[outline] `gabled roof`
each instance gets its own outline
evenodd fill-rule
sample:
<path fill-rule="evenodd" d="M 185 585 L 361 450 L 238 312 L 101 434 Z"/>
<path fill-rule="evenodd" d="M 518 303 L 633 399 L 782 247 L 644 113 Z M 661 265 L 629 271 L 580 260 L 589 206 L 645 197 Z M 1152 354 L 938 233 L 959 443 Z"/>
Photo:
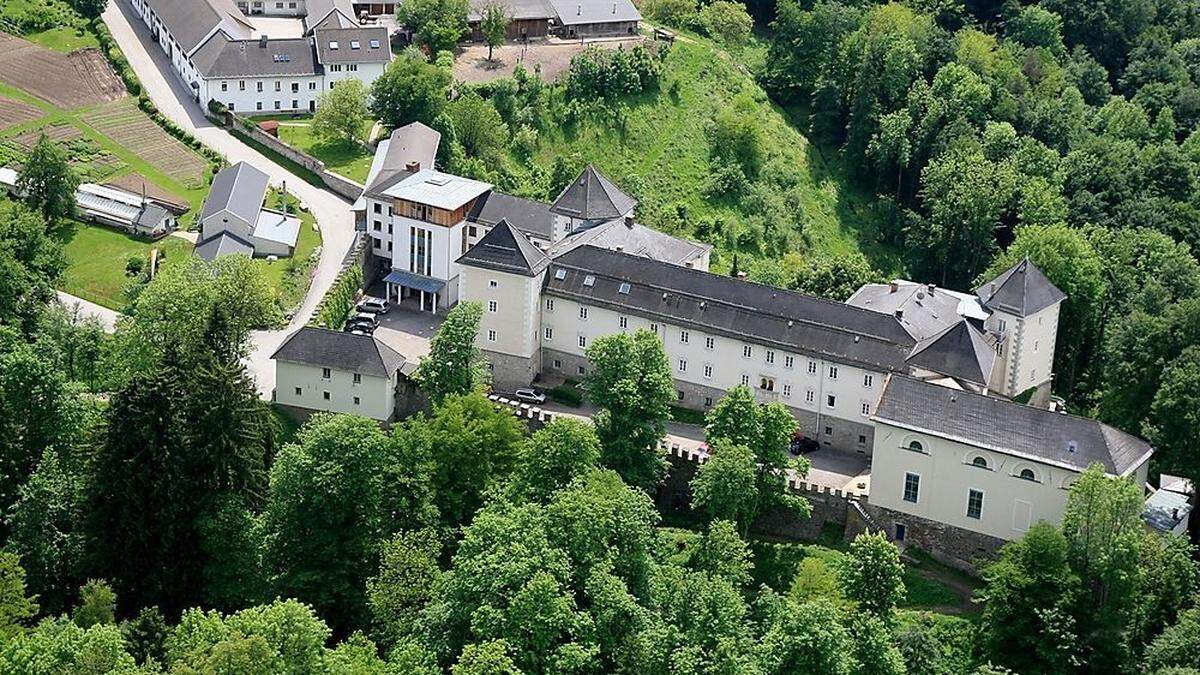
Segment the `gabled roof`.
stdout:
<path fill-rule="evenodd" d="M 555 18 L 555 13 L 552 7 L 543 0 L 502 0 L 501 4 L 509 21 L 520 20 L 546 20 Z M 495 0 L 471 0 L 468 12 L 468 22 L 474 22 L 481 21 L 484 9 Z"/>
<path fill-rule="evenodd" d="M 254 29 L 237 7 L 233 0 L 147 0 L 151 8 L 177 42 L 184 53 L 189 53 L 194 49 L 216 28 L 220 27 L 229 29 L 233 38 L 248 38 L 252 36 Z"/>
<path fill-rule="evenodd" d="M 980 286 L 976 292 L 982 303 L 990 309 L 1003 311 L 1023 318 L 1064 300 L 1067 296 L 1051 282 L 1029 258 L 1025 258 L 1008 269 L 993 280 Z"/>
<path fill-rule="evenodd" d="M 907 369 L 905 359 L 915 342 L 893 317 L 834 301 L 584 244 L 553 259 L 545 276 L 543 293 L 606 307 L 619 311 L 790 350 L 886 371 Z"/>
<path fill-rule="evenodd" d="M 382 377 L 387 377 L 399 370 L 406 362 L 405 357 L 371 335 L 362 335 L 322 328 L 306 326 L 289 336 L 272 355 L 272 359 L 342 371 Z"/>
<path fill-rule="evenodd" d="M 602 23 L 639 21 L 641 16 L 634 4 L 629 0 L 549 0 L 555 11 L 559 25 L 597 24 Z"/>
<path fill-rule="evenodd" d="M 214 175 L 209 194 L 198 217 L 202 221 L 223 210 L 228 211 L 250 224 L 256 223 L 269 185 L 269 175 L 243 161 L 221 170 Z"/>
<path fill-rule="evenodd" d="M 678 265 L 684 265 L 701 259 L 711 251 L 711 246 L 697 243 L 661 232 L 624 218 L 620 218 L 577 230 L 555 244 L 550 251 L 553 257 L 584 244 L 628 253 Z"/>
<path fill-rule="evenodd" d="M 549 205 L 541 202 L 517 197 L 492 190 L 476 201 L 467 216 L 467 220 L 490 228 L 505 219 L 512 225 L 525 234 L 549 241 L 553 238 L 554 215 L 549 211 Z"/>
<path fill-rule="evenodd" d="M 194 248 L 193 253 L 202 259 L 210 262 L 221 256 L 232 255 L 239 255 L 252 256 L 254 249 L 252 244 L 232 233 L 227 231 L 223 231 L 215 234 L 207 239 L 197 242 Z"/>
<path fill-rule="evenodd" d="M 572 218 L 587 220 L 609 220 L 622 217 L 632 212 L 636 204 L 635 200 L 623 192 L 593 167 L 590 163 L 558 196 L 550 208 L 552 212 Z"/>
<path fill-rule="evenodd" d="M 926 433 L 973 446 L 1082 472 L 1092 463 L 1101 463 L 1109 474 L 1126 476 L 1147 460 L 1153 451 L 1148 442 L 1091 419 L 1063 414 L 994 397 L 946 387 L 894 373 L 888 377 L 872 420 L 913 431 Z"/>
<path fill-rule="evenodd" d="M 306 15 L 303 22 L 307 32 L 319 27 L 337 27 L 341 28 L 358 26 L 351 0 L 306 0 L 305 5 Z"/>
<path fill-rule="evenodd" d="M 907 360 L 910 365 L 958 379 L 987 386 L 990 382 L 997 356 L 994 346 L 983 333 L 965 320 L 960 320 L 939 333 L 917 343 L 914 347 Z"/>
<path fill-rule="evenodd" d="M 433 169 L 440 142 L 441 133 L 420 122 L 414 122 L 394 130 L 388 139 L 379 142 L 368 178 L 366 192 L 386 198 L 382 191 L 412 174 L 406 170 L 411 162 L 419 165 L 418 169 Z"/>
<path fill-rule="evenodd" d="M 915 339 L 922 340 L 940 333 L 963 317 L 985 320 L 988 314 L 982 311 L 977 296 L 905 280 L 895 280 L 889 283 L 877 284 L 867 284 L 859 288 L 846 302 L 852 305 L 887 314 L 897 315 L 897 319 Z"/>
<path fill-rule="evenodd" d="M 535 276 L 543 271 L 550 262 L 549 257 L 529 241 L 525 236 L 506 220 L 502 220 L 456 261 L 460 264 L 527 276 Z"/>
<path fill-rule="evenodd" d="M 200 75 L 206 78 L 229 77 L 259 77 L 312 75 L 318 72 L 318 65 L 311 41 L 306 38 L 295 38 L 260 40 L 231 40 L 222 32 L 218 32 L 205 41 L 193 56 L 192 61 Z"/>
<path fill-rule="evenodd" d="M 318 28 L 314 33 L 313 40 L 316 46 L 318 62 L 322 64 L 339 63 L 387 63 L 391 57 L 387 28 L 381 27 L 370 27 L 364 28 L 354 27 L 350 28 L 334 29 Z"/>

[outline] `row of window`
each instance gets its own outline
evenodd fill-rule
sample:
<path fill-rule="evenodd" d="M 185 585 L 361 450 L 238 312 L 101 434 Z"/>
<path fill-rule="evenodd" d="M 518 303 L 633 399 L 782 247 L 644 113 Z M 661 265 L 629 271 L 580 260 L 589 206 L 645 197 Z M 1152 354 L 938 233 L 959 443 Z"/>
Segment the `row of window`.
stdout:
<path fill-rule="evenodd" d="M 329 368 L 322 368 L 322 380 L 330 380 L 332 377 L 332 370 Z M 353 384 L 361 384 L 361 374 L 357 373 L 352 373 L 352 380 Z"/>
<path fill-rule="evenodd" d="M 294 99 L 291 102 L 291 107 L 287 110 L 299 110 L 300 108 L 298 100 Z M 273 110 L 283 110 L 281 101 L 276 99 L 273 103 Z M 264 110 L 264 103 L 258 100 L 255 104 L 255 110 L 260 111 Z M 226 104 L 230 111 L 235 111 L 235 103 L 230 102 Z M 315 101 L 309 101 L 309 105 L 310 111 L 315 108 Z"/>
<path fill-rule="evenodd" d="M 982 491 L 973 488 L 968 490 L 966 506 L 966 517 L 973 519 L 981 519 L 984 496 Z M 915 504 L 919 501 L 920 485 L 920 475 L 909 472 L 904 476 L 903 495 L 903 500 Z"/>
<path fill-rule="evenodd" d="M 300 83 L 296 82 L 291 82 L 290 87 L 291 93 L 298 93 L 300 90 Z M 261 80 L 255 82 L 257 92 L 261 94 L 264 90 L 264 84 Z M 274 91 L 278 92 L 282 92 L 282 82 L 277 79 L 274 83 Z M 246 80 L 238 80 L 238 91 L 246 91 Z M 228 91 L 228 81 L 220 81 L 220 89 L 223 93 Z M 315 91 L 317 88 L 317 82 L 311 81 L 307 83 L 309 91 Z"/>
<path fill-rule="evenodd" d="M 1034 470 L 1030 468 L 1022 468 L 1014 477 L 1034 482 L 1038 482 L 1036 474 Z M 978 455 L 969 460 L 972 466 L 988 470 L 993 470 L 985 456 Z M 912 440 L 904 447 L 910 451 L 926 454 L 928 454 L 919 440 Z"/>
<path fill-rule="evenodd" d="M 322 401 L 331 401 L 331 392 L 326 390 L 322 392 Z M 297 398 L 303 397 L 303 388 L 299 386 L 294 388 L 294 393 Z M 361 398 L 358 396 L 353 396 L 352 401 L 355 406 L 361 405 Z"/>

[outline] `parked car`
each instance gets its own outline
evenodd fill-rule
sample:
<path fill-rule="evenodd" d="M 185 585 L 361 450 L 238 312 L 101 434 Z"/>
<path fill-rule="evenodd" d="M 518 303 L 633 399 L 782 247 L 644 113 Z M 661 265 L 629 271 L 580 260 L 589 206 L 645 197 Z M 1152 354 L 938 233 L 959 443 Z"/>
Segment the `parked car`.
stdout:
<path fill-rule="evenodd" d="M 386 299 L 368 296 L 361 299 L 357 306 L 357 311 L 361 313 L 384 314 L 388 312 L 390 308 L 390 303 Z"/>
<path fill-rule="evenodd" d="M 343 330 L 348 333 L 369 335 L 374 333 L 375 328 L 371 324 L 364 322 L 360 322 L 351 320 L 346 323 Z"/>
<path fill-rule="evenodd" d="M 805 454 L 820 449 L 820 443 L 815 439 L 806 437 L 801 434 L 797 434 L 793 439 L 791 445 L 791 452 L 794 454 Z"/>
<path fill-rule="evenodd" d="M 546 395 L 532 388 L 517 389 L 513 394 L 516 399 L 526 403 L 540 405 L 544 403 L 546 399 Z"/>
<path fill-rule="evenodd" d="M 374 328 L 378 327 L 379 323 L 379 319 L 377 314 L 369 312 L 359 312 L 348 318 L 348 323 L 358 323 L 367 324 Z"/>

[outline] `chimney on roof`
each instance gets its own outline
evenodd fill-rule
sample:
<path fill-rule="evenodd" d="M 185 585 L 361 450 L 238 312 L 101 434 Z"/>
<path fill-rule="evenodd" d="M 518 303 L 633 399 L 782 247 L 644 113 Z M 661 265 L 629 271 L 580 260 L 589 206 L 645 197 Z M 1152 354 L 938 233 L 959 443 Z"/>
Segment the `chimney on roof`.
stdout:
<path fill-rule="evenodd" d="M 612 14 L 616 15 L 617 6 L 616 2 L 614 2 L 612 8 Z"/>
<path fill-rule="evenodd" d="M 626 227 L 632 229 L 634 226 L 634 218 L 632 214 L 624 216 L 624 223 Z"/>
<path fill-rule="evenodd" d="M 902 320 L 903 318 L 903 309 L 895 309 L 894 314 L 897 320 Z"/>
<path fill-rule="evenodd" d="M 937 288 L 936 285 L 931 283 L 927 285 L 928 294 L 932 296 Z"/>
<path fill-rule="evenodd" d="M 894 280 L 889 283 L 889 293 L 894 293 L 898 291 L 898 283 Z"/>
<path fill-rule="evenodd" d="M 420 170 L 420 161 L 411 161 L 406 164 L 406 170 L 414 173 Z"/>
<path fill-rule="evenodd" d="M 615 246 L 615 251 L 620 252 L 624 251 L 624 246 L 620 244 L 619 244 Z"/>

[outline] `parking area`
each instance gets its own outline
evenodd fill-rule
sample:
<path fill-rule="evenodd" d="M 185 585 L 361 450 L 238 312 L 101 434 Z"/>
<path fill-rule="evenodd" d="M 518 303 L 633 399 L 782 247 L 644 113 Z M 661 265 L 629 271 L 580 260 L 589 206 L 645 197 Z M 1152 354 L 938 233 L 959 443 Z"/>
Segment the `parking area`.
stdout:
<path fill-rule="evenodd" d="M 871 461 L 867 455 L 835 450 L 828 448 L 824 448 L 803 455 L 811 462 L 811 468 L 808 474 L 803 480 L 808 483 L 859 494 L 868 494 L 870 486 L 870 473 Z"/>
<path fill-rule="evenodd" d="M 387 313 L 380 315 L 380 324 L 373 335 L 400 353 L 408 360 L 415 362 L 429 353 L 429 342 L 444 318 L 427 312 L 414 311 L 404 306 L 394 305 Z"/>

